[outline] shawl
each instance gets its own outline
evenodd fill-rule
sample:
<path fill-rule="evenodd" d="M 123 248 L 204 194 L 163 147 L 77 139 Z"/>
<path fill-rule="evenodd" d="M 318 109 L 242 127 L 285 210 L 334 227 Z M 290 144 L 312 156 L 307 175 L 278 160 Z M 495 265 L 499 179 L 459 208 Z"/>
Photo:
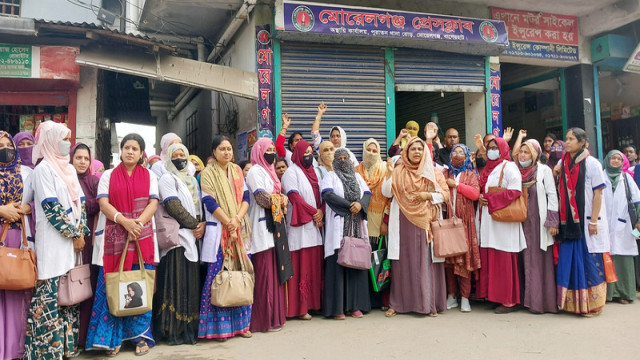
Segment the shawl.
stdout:
<path fill-rule="evenodd" d="M 39 160 L 42 156 L 49 163 L 51 167 L 62 180 L 66 184 L 71 201 L 73 211 L 76 212 L 76 218 L 80 219 L 80 201 L 76 181 L 77 176 L 75 168 L 70 163 L 70 154 L 63 155 L 59 152 L 58 145 L 65 137 L 71 133 L 71 130 L 62 124 L 56 123 L 52 121 L 46 121 L 41 123 L 37 130 L 35 135 L 36 143 L 33 150 L 33 159 Z"/>
<path fill-rule="evenodd" d="M 616 167 L 611 166 L 610 163 L 611 158 L 615 155 L 620 155 L 623 159 L 627 159 L 626 158 L 623 153 L 619 151 L 614 149 L 609 152 L 604 159 L 604 167 L 608 177 L 611 182 L 612 186 L 612 190 L 614 193 L 619 181 L 620 176 L 623 172 L 623 165 Z M 628 165 L 628 159 L 627 162 Z"/>
<path fill-rule="evenodd" d="M 585 200 L 586 159 L 590 154 L 588 150 L 583 148 L 576 153 L 572 159 L 571 153 L 565 153 L 562 160 L 562 168 L 558 186 L 560 198 L 560 220 L 561 222 L 560 231 L 564 240 L 572 240 L 581 239 L 584 235 L 584 231 L 583 216 Z"/>
<path fill-rule="evenodd" d="M 177 140 L 181 141 L 180 137 L 174 133 L 168 133 L 164 135 L 163 135 L 160 142 L 161 150 L 160 158 L 164 163 L 167 159 L 167 150 L 173 141 Z"/>
<path fill-rule="evenodd" d="M 483 194 L 489 176 L 493 170 L 505 160 L 509 160 L 509 146 L 505 140 L 501 137 L 497 137 L 488 142 L 487 147 L 491 141 L 495 141 L 498 145 L 500 156 L 495 160 L 491 160 L 487 159 L 486 165 L 480 175 L 480 189 Z"/>
<path fill-rule="evenodd" d="M 269 138 L 260 138 L 254 145 L 251 151 L 250 158 L 252 164 L 256 165 L 260 165 L 268 173 L 271 178 L 274 185 L 273 193 L 278 194 L 281 192 L 282 186 L 276 174 L 274 164 L 270 164 L 265 160 L 264 155 L 269 147 L 274 145 L 272 140 Z"/>
<path fill-rule="evenodd" d="M 428 229 L 433 216 L 431 209 L 430 202 L 425 203 L 414 201 L 418 192 L 426 192 L 435 190 L 441 193 L 442 189 L 436 179 L 435 170 L 429 149 L 420 138 L 416 137 L 409 140 L 406 147 L 402 150 L 402 162 L 397 165 L 394 169 L 392 177 L 392 190 L 394 197 L 398 204 L 400 209 L 410 222 L 416 226 L 423 229 Z M 423 155 L 418 164 L 414 164 L 409 161 L 409 149 L 412 144 L 417 142 L 421 143 L 424 147 Z"/>
<path fill-rule="evenodd" d="M 167 160 L 165 164 L 167 171 L 177 176 L 187 187 L 190 193 L 195 207 L 196 215 L 197 216 L 201 215 L 201 210 L 200 195 L 193 181 L 193 177 L 189 173 L 188 166 L 181 170 L 177 169 L 171 160 L 173 153 L 178 150 L 182 150 L 186 158 L 189 158 L 189 154 L 188 149 L 184 145 L 180 143 L 176 143 L 169 146 L 167 150 Z"/>
<path fill-rule="evenodd" d="M 355 171 L 360 174 L 368 186 L 372 193 L 372 198 L 369 204 L 369 212 L 378 213 L 383 213 L 388 201 L 388 200 L 381 192 L 381 187 L 386 174 L 386 163 L 382 161 L 380 153 L 380 145 L 375 139 L 371 138 L 363 144 L 363 162 L 356 167 Z M 376 145 L 378 149 L 378 155 L 370 154 L 366 149 L 372 143 Z M 374 157 L 374 163 L 369 166 L 367 164 L 370 160 L 367 159 L 370 157 Z"/>
<path fill-rule="evenodd" d="M 201 183 L 202 191 L 214 198 L 221 208 L 229 218 L 233 218 L 237 216 L 243 200 L 244 190 L 244 179 L 242 169 L 237 165 L 232 163 L 228 163 L 226 171 L 222 169 L 217 160 L 213 160 L 205 169 L 201 171 Z M 249 226 L 250 222 L 246 213 L 245 216 L 240 222 L 240 226 L 236 231 L 237 239 L 241 247 L 250 240 L 251 231 Z M 229 251 L 230 247 L 228 240 L 231 235 L 226 227 L 222 227 L 221 246 L 224 251 Z"/>
<path fill-rule="evenodd" d="M 332 145 L 334 144 L 329 141 L 324 141 L 320 144 L 318 152 L 318 163 L 323 166 L 329 171 L 333 171 L 333 162 L 335 157 L 334 153 L 330 153 L 331 157 L 327 159 L 323 158 L 324 153 L 324 149 L 325 149 L 329 146 L 334 146 Z"/>
<path fill-rule="evenodd" d="M 354 168 L 349 157 L 349 154 L 347 150 L 343 148 L 336 149 L 333 165 L 334 171 L 342 183 L 344 191 L 344 198 L 351 203 L 361 200 L 361 190 L 356 177 Z M 343 234 L 346 236 L 351 235 L 355 237 L 359 237 L 360 214 L 356 214 L 348 213 L 344 220 Z M 339 156 L 344 155 L 348 158 L 345 160 L 340 160 Z M 349 226 L 352 225 L 353 231 L 350 231 Z"/>
<path fill-rule="evenodd" d="M 465 159 L 462 165 L 458 167 L 454 166 L 451 159 L 452 156 L 450 154 L 449 164 L 449 171 L 451 175 L 455 178 L 458 174 L 467 171 L 473 171 L 474 167 L 471 158 L 470 149 L 466 145 L 462 144 L 455 144 L 451 150 L 451 154 L 453 154 L 454 150 L 459 147 L 464 151 L 465 155 Z"/>
<path fill-rule="evenodd" d="M 138 165 L 134 167 L 131 175 L 128 174 L 124 163 L 120 163 L 111 173 L 109 185 L 109 203 L 126 218 L 137 218 L 144 210 L 149 203 L 150 175 L 148 170 Z M 137 250 L 135 243 L 130 243 L 128 249 L 124 249 L 128 234 L 124 227 L 115 223 L 108 218 L 105 227 L 105 237 L 103 263 L 105 273 L 118 271 L 120 261 L 122 253 L 126 251 L 124 270 L 129 271 L 133 264 L 138 262 Z M 144 262 L 148 264 L 153 264 L 155 251 L 153 237 L 152 221 L 148 221 L 144 226 L 138 240 Z"/>
<path fill-rule="evenodd" d="M 22 201 L 23 189 L 24 185 L 22 179 L 20 165 L 21 167 L 21 161 L 19 152 L 16 151 L 15 159 L 10 163 L 0 163 L 0 199 L 1 205 L 7 205 L 11 203 L 16 203 L 20 204 Z M 16 147 L 16 143 L 9 133 L 0 130 L 0 138 L 7 137 L 13 144 L 15 150 Z"/>
<path fill-rule="evenodd" d="M 21 164 L 32 169 L 36 166 L 35 165 L 32 160 L 32 156 L 33 146 L 28 147 L 16 147 L 19 154 L 20 154 Z M 23 131 L 16 134 L 13 138 L 15 145 L 18 146 L 21 141 L 26 139 L 32 141 L 34 145 L 36 142 L 34 137 L 31 133 L 27 131 Z"/>
<path fill-rule="evenodd" d="M 565 152 L 565 143 L 560 140 L 555 140 L 551 146 L 551 150 L 549 153 L 548 159 L 546 164 L 553 169 L 563 157 Z"/>
<path fill-rule="evenodd" d="M 202 161 L 197 155 L 191 154 L 188 158 L 191 162 L 195 161 L 200 167 L 200 171 L 202 171 L 205 167 L 204 163 Z"/>
<path fill-rule="evenodd" d="M 532 139 L 524 142 L 522 145 L 527 147 L 531 153 L 532 157 L 532 163 L 529 167 L 525 168 L 522 167 L 519 161 L 516 161 L 516 164 L 519 169 L 521 173 L 522 179 L 522 183 L 523 187 L 528 187 L 536 182 L 536 177 L 538 164 L 541 154 L 541 148 L 537 140 Z"/>
<path fill-rule="evenodd" d="M 312 165 L 305 167 L 303 160 L 304 154 L 307 148 L 311 146 L 309 143 L 304 140 L 300 140 L 296 145 L 292 154 L 291 160 L 301 169 L 306 176 L 311 185 L 313 190 L 316 203 L 319 206 L 322 202 L 320 195 L 318 180 L 317 175 L 313 166 Z"/>
<path fill-rule="evenodd" d="M 415 137 L 418 136 L 419 130 L 419 124 L 415 121 L 408 121 L 405 126 L 411 137 Z M 403 138 L 400 143 L 400 148 L 404 148 L 406 146 L 407 140 L 406 138 Z M 416 128 L 416 130 L 409 130 L 408 127 L 412 126 Z"/>

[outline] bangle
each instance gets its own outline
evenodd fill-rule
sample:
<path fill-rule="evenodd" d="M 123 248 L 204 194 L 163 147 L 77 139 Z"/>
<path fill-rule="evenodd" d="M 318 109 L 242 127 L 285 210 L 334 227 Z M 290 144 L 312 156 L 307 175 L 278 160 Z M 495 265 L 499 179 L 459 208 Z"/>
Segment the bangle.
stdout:
<path fill-rule="evenodd" d="M 117 224 L 117 218 L 120 214 L 121 216 L 121 212 L 117 212 L 115 215 L 114 213 L 113 222 Z"/>
<path fill-rule="evenodd" d="M 594 222 L 589 221 L 589 225 L 598 225 L 598 223 L 597 222 L 593 223 Z"/>
<path fill-rule="evenodd" d="M 136 218 L 135 223 L 142 228 L 143 226 L 144 228 L 144 224 L 138 219 L 137 220 Z"/>
<path fill-rule="evenodd" d="M 236 214 L 235 217 L 240 223 L 242 221 L 238 214 Z"/>

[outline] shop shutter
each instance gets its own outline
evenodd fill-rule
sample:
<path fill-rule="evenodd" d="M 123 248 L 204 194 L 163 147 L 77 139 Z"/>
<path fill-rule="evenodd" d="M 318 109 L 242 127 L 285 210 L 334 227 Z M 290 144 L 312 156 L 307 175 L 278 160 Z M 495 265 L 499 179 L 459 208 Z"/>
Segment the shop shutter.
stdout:
<path fill-rule="evenodd" d="M 281 87 L 282 113 L 288 113 L 292 120 L 289 132 L 300 131 L 305 139 L 310 140 L 310 130 L 320 102 L 324 101 L 328 108 L 323 117 L 320 130 L 323 139 L 328 140 L 330 129 L 334 126 L 340 126 L 346 131 L 348 139 L 347 147 L 354 153 L 360 162 L 362 157 L 362 145 L 366 139 L 372 137 L 379 141 L 382 148 L 382 153 L 386 155 L 386 121 L 384 53 L 381 48 L 368 48 L 327 45 L 288 43 L 281 44 Z"/>
<path fill-rule="evenodd" d="M 483 92 L 485 88 L 485 57 L 412 49 L 402 49 L 395 51 L 395 83 L 397 91 L 433 91 L 466 92 Z"/>

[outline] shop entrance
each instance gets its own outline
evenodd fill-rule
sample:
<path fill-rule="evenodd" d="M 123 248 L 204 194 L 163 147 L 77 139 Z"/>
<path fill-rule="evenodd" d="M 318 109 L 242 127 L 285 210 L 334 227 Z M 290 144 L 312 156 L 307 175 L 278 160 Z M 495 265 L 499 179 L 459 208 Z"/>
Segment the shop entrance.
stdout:
<path fill-rule="evenodd" d="M 431 121 L 433 116 L 437 116 L 438 122 L 440 129 L 440 140 L 444 142 L 444 132 L 449 128 L 454 128 L 458 130 L 461 143 L 465 143 L 465 114 L 464 93 L 458 92 L 407 92 L 401 91 L 395 93 L 396 129 L 398 130 L 405 128 L 408 121 L 415 121 L 420 125 L 419 136 L 424 138 L 424 128 L 427 122 Z"/>

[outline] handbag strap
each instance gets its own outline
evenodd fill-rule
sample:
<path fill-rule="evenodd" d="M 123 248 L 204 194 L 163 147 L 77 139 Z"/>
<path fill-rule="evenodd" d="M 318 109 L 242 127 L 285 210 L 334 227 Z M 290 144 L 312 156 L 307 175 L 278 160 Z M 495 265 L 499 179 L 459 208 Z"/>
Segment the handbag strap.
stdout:
<path fill-rule="evenodd" d="M 123 271 L 125 259 L 127 254 L 130 242 L 129 236 L 128 238 L 127 236 L 127 240 L 124 248 L 122 253 L 119 268 L 119 273 L 122 273 Z M 143 277 L 145 273 L 146 272 L 142 271 L 144 268 L 144 262 L 138 240 L 134 240 L 136 246 L 140 268 L 140 270 L 143 274 Z"/>
<path fill-rule="evenodd" d="M 380 237 L 378 243 L 378 250 L 381 250 L 382 248 L 382 244 L 385 239 L 385 236 L 384 235 L 380 235 Z"/>
<path fill-rule="evenodd" d="M 24 215 L 22 214 L 19 222 L 16 222 L 17 226 L 21 229 L 22 245 L 24 248 L 28 248 L 28 242 L 24 225 L 25 221 Z M 8 234 L 8 231 L 11 227 L 11 223 L 6 223 L 6 222 L 2 224 L 2 233 L 0 237 L 0 246 L 4 247 L 5 245 L 5 241 Z"/>
<path fill-rule="evenodd" d="M 500 176 L 499 181 L 498 188 L 502 188 L 502 183 L 504 174 L 504 170 L 506 165 L 506 162 L 505 162 L 502 167 Z"/>

